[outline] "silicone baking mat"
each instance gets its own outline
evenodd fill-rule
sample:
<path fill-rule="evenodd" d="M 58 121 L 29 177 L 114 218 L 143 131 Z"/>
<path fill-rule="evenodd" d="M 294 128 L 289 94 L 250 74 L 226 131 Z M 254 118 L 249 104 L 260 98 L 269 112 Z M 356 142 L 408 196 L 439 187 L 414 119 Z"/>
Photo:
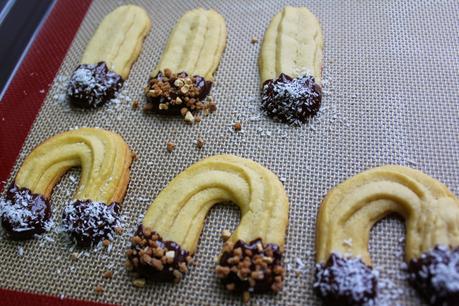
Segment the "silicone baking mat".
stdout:
<path fill-rule="evenodd" d="M 126 231 L 122 237 L 118 237 L 109 251 L 70 249 L 63 236 L 53 232 L 37 240 L 20 243 L 1 239 L 0 244 L 0 287 L 73 298 L 134 305 L 154 304 L 221 305 L 239 302 L 241 297 L 225 293 L 214 274 L 214 258 L 222 247 L 220 230 L 236 228 L 239 216 L 236 206 L 216 205 L 208 216 L 195 259 L 197 263 L 179 285 L 151 283 L 142 289 L 134 288 L 124 266 L 128 238 L 150 203 L 175 175 L 203 157 L 221 153 L 230 153 L 253 159 L 275 172 L 283 181 L 290 200 L 290 215 L 285 258 L 287 273 L 284 290 L 277 295 L 256 295 L 250 302 L 256 305 L 273 305 L 320 304 L 313 291 L 315 221 L 320 202 L 329 189 L 343 180 L 367 168 L 390 163 L 406 165 L 422 170 L 447 184 L 454 193 L 459 194 L 459 100 L 458 21 L 459 5 L 458 1 L 284 1 L 131 1 L 146 8 L 154 26 L 119 98 L 102 109 L 84 112 L 70 108 L 64 94 L 67 81 L 95 29 L 104 16 L 125 1 L 94 1 L 88 11 L 39 112 L 11 174 L 9 184 L 25 156 L 41 141 L 59 132 L 82 126 L 101 127 L 119 132 L 139 156 L 132 166 L 132 176 L 123 206 Z M 130 107 L 134 99 L 144 103 L 143 89 L 150 72 L 158 61 L 170 31 L 179 17 L 188 10 L 200 6 L 216 9 L 225 17 L 228 29 L 228 40 L 212 92 L 218 104 L 217 112 L 208 116 L 199 125 L 187 126 L 182 119 L 149 115 Z M 260 113 L 259 86 L 257 63 L 261 39 L 270 19 L 286 4 L 308 7 L 320 18 L 325 38 L 324 80 L 324 98 L 320 114 L 307 125 L 295 128 L 273 122 Z M 406 281 L 402 267 L 404 227 L 400 218 L 386 218 L 372 230 L 370 248 L 375 267 L 381 271 L 380 304 L 418 305 L 423 303 Z M 52 201 L 55 221 L 59 224 L 64 205 L 78 182 L 79 170 L 73 170 L 56 186 Z M 242 122 L 242 131 L 236 134 L 231 127 L 236 120 Z M 169 140 L 177 145 L 171 154 L 165 149 Z M 206 141 L 202 150 L 195 146 L 199 136 Z M 113 271 L 113 279 L 103 279 L 104 271 Z M 105 289 L 101 295 L 94 292 L 97 285 Z M 259 39 L 259 43 L 251 44 L 253 35 Z M 57 27 L 54 35 L 61 35 Z"/>

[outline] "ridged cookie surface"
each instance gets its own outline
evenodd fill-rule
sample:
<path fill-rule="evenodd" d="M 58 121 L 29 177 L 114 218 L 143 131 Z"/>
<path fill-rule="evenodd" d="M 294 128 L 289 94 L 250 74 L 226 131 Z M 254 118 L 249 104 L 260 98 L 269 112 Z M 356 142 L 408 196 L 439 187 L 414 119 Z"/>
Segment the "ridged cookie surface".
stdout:
<path fill-rule="evenodd" d="M 320 84 L 321 82 L 323 55 L 323 37 L 319 21 L 316 16 L 309 11 L 306 7 L 293 7 L 287 6 L 273 18 L 265 33 L 259 58 L 260 80 L 262 85 L 266 80 L 275 79 L 282 73 L 294 78 L 306 73 L 314 77 L 316 83 Z"/>
<path fill-rule="evenodd" d="M 143 8 L 133 5 L 125 5 L 119 7 L 107 15 L 100 24 L 91 40 L 88 44 L 81 60 L 81 64 L 96 64 L 100 62 L 105 62 L 109 70 L 113 71 L 120 75 L 125 81 L 128 78 L 132 64 L 136 61 L 140 53 L 144 39 L 150 30 L 151 26 L 151 22 L 147 13 Z"/>
<path fill-rule="evenodd" d="M 73 198 L 77 200 L 91 200 L 108 204 L 114 202 L 121 203 L 125 193 L 129 177 L 129 169 L 132 159 L 132 153 L 123 139 L 117 134 L 106 130 L 94 128 L 81 128 L 53 136 L 34 149 L 27 157 L 21 167 L 16 177 L 15 182 L 18 187 L 30 189 L 33 193 L 40 194 L 49 199 L 54 186 L 71 167 L 81 167 L 81 174 L 79 186 Z"/>
<path fill-rule="evenodd" d="M 164 50 L 159 63 L 153 71 L 150 77 L 156 77 L 159 72 L 163 71 L 167 68 L 176 73 L 185 72 L 189 75 L 198 75 L 212 81 L 214 73 L 218 66 L 225 47 L 227 34 L 225 21 L 223 17 L 215 11 L 198 8 L 188 12 L 181 17 L 170 34 L 168 42 Z"/>
<path fill-rule="evenodd" d="M 406 228 L 405 256 L 406 260 L 410 260 L 431 249 L 438 245 L 445 245 L 453 247 L 459 246 L 459 201 L 442 183 L 419 171 L 407 167 L 388 165 L 363 172 L 345 181 L 330 191 L 322 203 L 317 221 L 316 240 L 317 262 L 325 262 L 332 252 L 351 255 L 361 257 L 364 262 L 370 265 L 371 261 L 368 251 L 369 231 L 375 223 L 390 213 L 397 213 L 405 218 Z"/>
<path fill-rule="evenodd" d="M 172 180 L 149 207 L 128 251 L 128 267 L 137 271 L 143 276 L 163 280 L 179 281 L 188 270 L 187 266 L 196 250 L 198 242 L 207 214 L 214 204 L 224 202 L 232 202 L 239 206 L 241 213 L 240 224 L 225 243 L 215 272 L 228 290 L 243 292 L 246 300 L 250 292 L 272 291 L 277 293 L 282 287 L 284 272 L 281 261 L 284 247 L 288 218 L 288 200 L 282 184 L 273 173 L 259 164 L 250 160 L 230 155 L 219 155 L 204 159 L 189 167 Z"/>

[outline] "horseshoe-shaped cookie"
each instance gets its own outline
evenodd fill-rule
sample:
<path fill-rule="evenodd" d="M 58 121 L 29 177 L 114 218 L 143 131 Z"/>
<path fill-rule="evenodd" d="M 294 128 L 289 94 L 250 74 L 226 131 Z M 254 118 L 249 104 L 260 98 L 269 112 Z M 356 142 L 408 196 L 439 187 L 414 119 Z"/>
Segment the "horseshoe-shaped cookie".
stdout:
<path fill-rule="evenodd" d="M 119 7 L 107 15 L 100 24 L 82 56 L 80 64 L 73 73 L 69 82 L 68 93 L 71 102 L 76 106 L 86 108 L 99 107 L 114 97 L 116 93 L 122 86 L 123 82 L 127 80 L 131 67 L 138 57 L 141 50 L 143 41 L 150 30 L 151 26 L 151 22 L 147 13 L 143 8 L 133 5 L 125 5 Z"/>
<path fill-rule="evenodd" d="M 128 266 L 144 276 L 162 280 L 180 281 L 187 268 L 187 264 L 195 252 L 207 213 L 215 203 L 230 201 L 240 206 L 241 216 L 240 224 L 227 241 L 220 256 L 216 270 L 217 275 L 229 291 L 243 291 L 246 297 L 248 292 L 271 291 L 277 292 L 281 289 L 284 276 L 281 259 L 284 249 L 285 237 L 288 220 L 288 200 L 282 184 L 272 172 L 260 165 L 250 160 L 230 155 L 219 155 L 204 159 L 188 168 L 172 180 L 169 184 L 158 196 L 148 209 L 128 252 Z"/>
<path fill-rule="evenodd" d="M 372 269 L 368 248 L 369 232 L 375 223 L 389 214 L 396 213 L 404 217 L 406 226 L 405 259 L 408 263 L 409 279 L 435 305 L 457 305 L 459 293 L 459 201 L 443 184 L 421 172 L 407 167 L 389 165 L 362 172 L 333 188 L 322 202 L 318 216 L 316 232 L 316 259 L 318 263 L 316 271 L 316 280 L 314 286 L 318 294 L 331 305 L 363 305 L 376 297 L 377 275 Z"/>
<path fill-rule="evenodd" d="M 130 165 L 132 161 L 132 154 L 128 146 L 118 134 L 98 128 L 81 128 L 56 135 L 48 139 L 33 150 L 24 161 L 17 174 L 14 182 L 7 192 L 5 198 L 0 198 L 0 212 L 2 224 L 13 239 L 27 239 L 48 230 L 51 215 L 50 198 L 54 187 L 60 179 L 70 168 L 81 167 L 81 174 L 79 186 L 72 200 L 64 210 L 63 219 L 65 228 L 79 245 L 86 246 L 103 239 L 111 239 L 120 225 L 119 214 L 119 209 L 125 193 L 129 179 Z"/>
<path fill-rule="evenodd" d="M 166 47 L 162 55 L 159 63 L 152 72 L 149 82 L 145 89 L 149 110 L 160 113 L 169 114 L 177 114 L 181 112 L 185 114 L 189 111 L 201 110 L 206 108 L 206 103 L 199 102 L 209 94 L 212 83 L 213 75 L 218 66 L 226 44 L 227 31 L 224 18 L 215 11 L 199 8 L 190 11 L 183 15 L 177 23 L 171 33 Z"/>
<path fill-rule="evenodd" d="M 319 111 L 321 100 L 321 84 L 323 53 L 323 38 L 319 20 L 305 7 L 293 7 L 287 6 L 273 18 L 265 33 L 259 58 L 260 79 L 262 87 L 262 108 L 275 120 L 292 124 L 300 124 Z"/>

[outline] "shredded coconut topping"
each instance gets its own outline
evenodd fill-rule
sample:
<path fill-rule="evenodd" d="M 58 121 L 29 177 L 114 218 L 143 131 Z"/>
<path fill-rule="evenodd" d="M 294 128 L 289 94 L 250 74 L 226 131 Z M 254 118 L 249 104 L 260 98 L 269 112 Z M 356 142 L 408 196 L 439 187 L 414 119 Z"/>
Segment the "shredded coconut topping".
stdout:
<path fill-rule="evenodd" d="M 63 224 L 64 230 L 68 232 L 76 243 L 81 246 L 88 246 L 93 245 L 102 240 L 113 240 L 117 231 L 123 227 L 119 213 L 119 206 L 115 203 L 108 205 L 98 202 L 94 202 L 90 200 L 80 201 L 82 200 L 77 200 L 70 203 L 65 207 L 63 215 Z"/>
<path fill-rule="evenodd" d="M 262 92 L 262 109 L 271 117 L 276 121 L 285 122 L 294 125 L 299 125 L 306 122 L 308 118 L 316 114 L 319 110 L 322 96 L 321 87 L 315 81 L 313 76 L 305 75 L 296 78 L 292 78 L 282 73 L 277 80 L 269 80 L 264 84 Z"/>

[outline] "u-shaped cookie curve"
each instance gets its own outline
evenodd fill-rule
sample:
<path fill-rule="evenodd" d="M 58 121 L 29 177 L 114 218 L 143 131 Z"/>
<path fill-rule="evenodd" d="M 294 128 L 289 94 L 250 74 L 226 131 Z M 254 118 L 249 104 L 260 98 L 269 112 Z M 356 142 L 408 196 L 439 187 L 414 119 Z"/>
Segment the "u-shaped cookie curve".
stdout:
<path fill-rule="evenodd" d="M 371 270 L 371 260 L 368 250 L 369 233 L 374 224 L 389 214 L 396 213 L 405 219 L 406 232 L 405 247 L 405 259 L 409 264 L 410 279 L 417 287 L 430 294 L 429 299 L 439 301 L 443 298 L 439 293 L 437 285 L 430 279 L 434 274 L 436 267 L 432 262 L 437 263 L 440 256 L 459 259 L 459 201 L 443 184 L 418 170 L 402 166 L 388 165 L 365 171 L 349 179 L 332 189 L 323 200 L 318 215 L 316 231 L 316 260 L 318 264 L 315 287 L 319 294 L 327 300 L 331 298 L 329 294 L 332 287 L 336 288 L 333 294 L 341 294 L 339 298 L 356 303 L 375 298 L 377 278 Z M 350 270 L 361 277 L 362 284 L 356 284 L 355 290 L 360 290 L 358 294 L 346 291 L 342 285 Z M 432 276 L 423 278 L 422 269 L 432 271 Z M 353 300 L 357 296 L 361 301 Z M 330 286 L 330 280 L 334 285 Z"/>
<path fill-rule="evenodd" d="M 45 225 L 51 218 L 50 199 L 53 188 L 64 174 L 72 167 L 81 167 L 80 182 L 71 202 L 64 211 L 64 221 L 69 216 L 68 229 L 77 242 L 84 245 L 113 235 L 114 230 L 113 226 L 119 225 L 118 215 L 118 211 L 126 191 L 129 179 L 130 167 L 132 160 L 132 153 L 121 136 L 113 132 L 97 128 L 81 128 L 58 134 L 48 139 L 34 149 L 27 157 L 21 166 L 2 206 L 2 223 L 13 237 L 24 238 L 30 238 L 33 234 L 43 232 Z M 91 228 L 87 223 L 102 217 L 101 221 L 108 221 L 107 228 L 102 229 L 103 233 Z M 19 211 L 25 219 L 18 219 L 14 211 Z M 74 227 L 76 222 L 75 218 L 79 218 L 81 225 Z M 39 209 L 33 206 L 38 205 Z"/>
<path fill-rule="evenodd" d="M 251 288 L 256 291 L 270 290 L 279 291 L 283 280 L 283 270 L 281 266 L 281 256 L 284 250 L 285 237 L 288 219 L 288 199 L 281 182 L 271 171 L 250 160 L 231 155 L 216 155 L 202 160 L 191 166 L 174 178 L 149 207 L 137 234 L 133 239 L 133 245 L 128 252 L 129 265 L 146 276 L 151 276 L 155 278 L 179 281 L 186 270 L 187 257 L 195 253 L 207 212 L 216 203 L 231 201 L 240 207 L 242 220 L 225 245 L 217 267 L 217 274 L 229 290 L 247 291 Z M 242 271 L 237 270 L 239 259 L 254 263 Z M 143 249 L 148 245 L 153 247 Z"/>

